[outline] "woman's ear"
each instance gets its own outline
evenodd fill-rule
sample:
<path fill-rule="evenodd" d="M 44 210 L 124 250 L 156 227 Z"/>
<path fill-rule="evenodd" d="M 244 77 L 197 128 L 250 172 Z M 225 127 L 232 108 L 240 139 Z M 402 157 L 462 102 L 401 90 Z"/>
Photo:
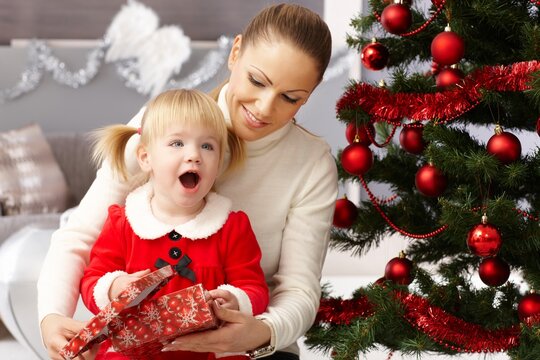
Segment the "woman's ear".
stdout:
<path fill-rule="evenodd" d="M 242 40 L 242 35 L 237 35 L 234 40 L 233 43 L 232 47 L 229 54 L 228 63 L 228 69 L 231 71 L 233 66 L 238 59 L 240 55 L 241 46 Z"/>
<path fill-rule="evenodd" d="M 137 160 L 142 171 L 147 173 L 151 171 L 150 156 L 147 150 L 145 145 L 140 145 L 138 146 L 136 154 Z"/>

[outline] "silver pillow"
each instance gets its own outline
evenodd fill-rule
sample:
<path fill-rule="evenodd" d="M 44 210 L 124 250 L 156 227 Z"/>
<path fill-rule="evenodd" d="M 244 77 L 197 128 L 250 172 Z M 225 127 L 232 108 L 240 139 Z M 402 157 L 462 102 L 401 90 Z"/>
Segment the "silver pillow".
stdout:
<path fill-rule="evenodd" d="M 69 206 L 70 194 L 68 186 L 61 170 L 38 124 L 32 124 L 21 128 L 0 133 L 0 201 L 2 216 L 11 215 L 62 212 Z"/>

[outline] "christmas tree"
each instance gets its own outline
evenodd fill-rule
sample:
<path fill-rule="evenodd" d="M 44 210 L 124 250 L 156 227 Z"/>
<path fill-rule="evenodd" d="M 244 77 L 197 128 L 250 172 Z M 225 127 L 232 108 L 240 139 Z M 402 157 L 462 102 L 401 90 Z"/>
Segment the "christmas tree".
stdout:
<path fill-rule="evenodd" d="M 357 359 L 376 346 L 408 354 L 431 352 L 443 354 L 506 352 L 511 359 L 540 359 L 540 150 L 536 144 L 531 151 L 523 151 L 520 138 L 540 135 L 540 0 L 433 0 L 427 5 L 419 0 L 392 2 L 388 0 L 370 0 L 370 14 L 351 19 L 355 33 L 348 35 L 348 45 L 359 51 L 365 71 L 386 70 L 389 75 L 384 83 L 351 82 L 336 105 L 337 117 L 347 124 L 348 145 L 337 156 L 340 180 L 358 182 L 369 196 L 358 207 L 346 198 L 337 200 L 331 244 L 334 248 L 360 256 L 392 234 L 398 233 L 408 238 L 408 246 L 388 262 L 381 278 L 368 286 L 356 289 L 351 298 L 323 297 L 316 322 L 307 335 L 307 344 L 316 349 L 330 351 L 334 359 Z M 374 183 L 386 184 L 392 194 L 383 197 L 371 190 Z M 484 138 L 472 136 L 471 129 L 488 126 L 490 134 Z M 509 281 L 510 273 L 523 280 Z M 482 282 L 474 281 L 474 274 L 478 274 Z"/>

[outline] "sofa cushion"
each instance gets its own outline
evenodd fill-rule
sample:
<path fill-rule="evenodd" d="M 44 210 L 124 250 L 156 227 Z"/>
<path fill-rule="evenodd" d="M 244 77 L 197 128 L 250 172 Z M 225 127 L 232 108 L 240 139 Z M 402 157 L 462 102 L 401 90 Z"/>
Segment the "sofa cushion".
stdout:
<path fill-rule="evenodd" d="M 21 128 L 0 133 L 0 204 L 3 215 L 35 214 L 44 213 L 56 213 L 64 211 L 70 204 L 70 192 L 63 174 L 38 124 L 32 124 Z"/>

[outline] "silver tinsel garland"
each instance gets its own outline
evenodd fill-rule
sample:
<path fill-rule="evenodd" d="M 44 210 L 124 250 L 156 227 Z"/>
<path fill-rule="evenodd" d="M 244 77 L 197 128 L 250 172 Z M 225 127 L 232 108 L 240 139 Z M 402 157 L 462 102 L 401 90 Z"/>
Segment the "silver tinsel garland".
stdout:
<path fill-rule="evenodd" d="M 43 41 L 33 39 L 28 46 L 28 59 L 26 67 L 21 74 L 18 83 L 12 87 L 0 90 L 0 104 L 17 98 L 37 88 L 43 78 L 44 73 L 51 73 L 54 80 L 58 83 L 76 89 L 89 83 L 98 73 L 103 64 L 108 45 L 105 41 L 101 41 L 95 48 L 88 52 L 86 65 L 77 71 L 70 71 L 65 63 L 54 55 L 50 47 Z M 170 78 L 165 87 L 166 89 L 177 88 L 194 88 L 206 82 L 215 76 L 226 61 L 233 39 L 221 35 L 217 42 L 217 49 L 209 51 L 191 74 L 178 79 Z M 333 56 L 325 74 L 323 81 L 328 81 L 348 71 L 352 65 L 352 54 L 346 48 Z M 135 89 L 139 94 L 144 93 L 140 90 L 142 86 L 134 60 L 116 61 L 117 72 L 124 81 L 126 87 Z"/>

